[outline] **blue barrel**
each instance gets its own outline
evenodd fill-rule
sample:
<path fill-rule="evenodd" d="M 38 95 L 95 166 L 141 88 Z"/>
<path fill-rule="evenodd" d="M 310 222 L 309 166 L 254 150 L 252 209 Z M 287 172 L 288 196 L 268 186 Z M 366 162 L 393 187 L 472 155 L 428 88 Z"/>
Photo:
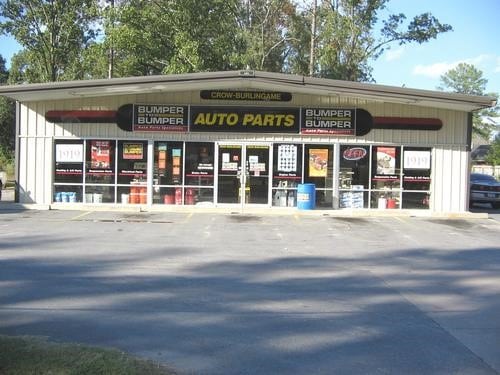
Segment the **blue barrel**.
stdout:
<path fill-rule="evenodd" d="M 316 195 L 315 188 L 315 184 L 308 183 L 304 184 L 299 184 L 297 190 L 297 208 L 301 210 L 311 210 L 315 208 Z"/>

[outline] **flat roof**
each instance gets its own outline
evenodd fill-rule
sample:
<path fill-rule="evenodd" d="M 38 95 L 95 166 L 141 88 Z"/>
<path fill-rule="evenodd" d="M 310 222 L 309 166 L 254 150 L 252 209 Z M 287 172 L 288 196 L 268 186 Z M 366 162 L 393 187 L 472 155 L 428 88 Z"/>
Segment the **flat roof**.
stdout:
<path fill-rule="evenodd" d="M 0 95 L 9 97 L 21 102 L 26 102 L 83 98 L 96 98 L 100 97 L 133 94 L 190 91 L 206 89 L 238 89 L 280 91 L 325 96 L 360 98 L 365 100 L 459 110 L 467 112 L 495 106 L 496 98 L 488 96 L 477 96 L 427 90 L 415 89 L 374 84 L 318 78 L 279 73 L 273 73 L 249 70 L 240 71 L 210 72 L 133 77 L 106 79 L 57 82 L 0 86 Z"/>

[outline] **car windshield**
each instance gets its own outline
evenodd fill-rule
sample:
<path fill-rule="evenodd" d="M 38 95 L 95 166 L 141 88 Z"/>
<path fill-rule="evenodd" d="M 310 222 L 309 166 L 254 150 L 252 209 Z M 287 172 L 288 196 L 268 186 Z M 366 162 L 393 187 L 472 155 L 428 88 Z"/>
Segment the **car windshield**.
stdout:
<path fill-rule="evenodd" d="M 497 182 L 495 178 L 493 176 L 481 174 L 472 174 L 471 176 L 471 180 L 475 181 L 488 182 Z"/>

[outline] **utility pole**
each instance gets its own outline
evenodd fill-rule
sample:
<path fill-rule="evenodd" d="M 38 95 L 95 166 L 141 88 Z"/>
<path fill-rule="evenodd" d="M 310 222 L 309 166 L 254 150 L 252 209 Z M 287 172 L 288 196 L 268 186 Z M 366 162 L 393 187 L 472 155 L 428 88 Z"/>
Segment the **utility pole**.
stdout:
<path fill-rule="evenodd" d="M 309 76 L 313 76 L 314 74 L 315 62 L 315 52 L 316 30 L 316 20 L 317 4 L 317 0 L 313 1 L 312 13 L 311 32 L 310 51 L 309 72 Z"/>
<path fill-rule="evenodd" d="M 110 10 L 111 20 L 111 24 L 110 26 L 112 30 L 111 34 L 111 38 L 109 38 L 110 44 L 108 54 L 109 54 L 108 59 L 108 79 L 109 79 L 113 78 L 114 64 L 114 52 L 113 39 L 114 19 L 115 15 L 114 14 L 114 9 L 115 1 L 113 0 L 109 0 L 111 9 Z"/>

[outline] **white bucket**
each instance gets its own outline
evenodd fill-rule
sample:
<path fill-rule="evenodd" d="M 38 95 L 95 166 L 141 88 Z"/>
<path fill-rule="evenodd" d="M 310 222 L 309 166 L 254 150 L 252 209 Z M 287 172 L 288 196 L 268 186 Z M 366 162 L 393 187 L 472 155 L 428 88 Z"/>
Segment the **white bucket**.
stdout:
<path fill-rule="evenodd" d="M 121 203 L 124 204 L 128 204 L 129 202 L 129 194 L 121 194 Z"/>
<path fill-rule="evenodd" d="M 91 193 L 86 193 L 85 196 L 85 202 L 88 203 L 92 203 L 93 201 L 93 194 Z"/>
<path fill-rule="evenodd" d="M 102 203 L 102 194 L 96 193 L 94 193 L 93 196 L 93 203 Z"/>
<path fill-rule="evenodd" d="M 284 194 L 280 196 L 279 205 L 281 207 L 287 207 L 287 197 L 286 193 L 282 193 Z"/>
<path fill-rule="evenodd" d="M 378 209 L 386 209 L 387 207 L 387 199 L 385 198 L 378 198 Z"/>

